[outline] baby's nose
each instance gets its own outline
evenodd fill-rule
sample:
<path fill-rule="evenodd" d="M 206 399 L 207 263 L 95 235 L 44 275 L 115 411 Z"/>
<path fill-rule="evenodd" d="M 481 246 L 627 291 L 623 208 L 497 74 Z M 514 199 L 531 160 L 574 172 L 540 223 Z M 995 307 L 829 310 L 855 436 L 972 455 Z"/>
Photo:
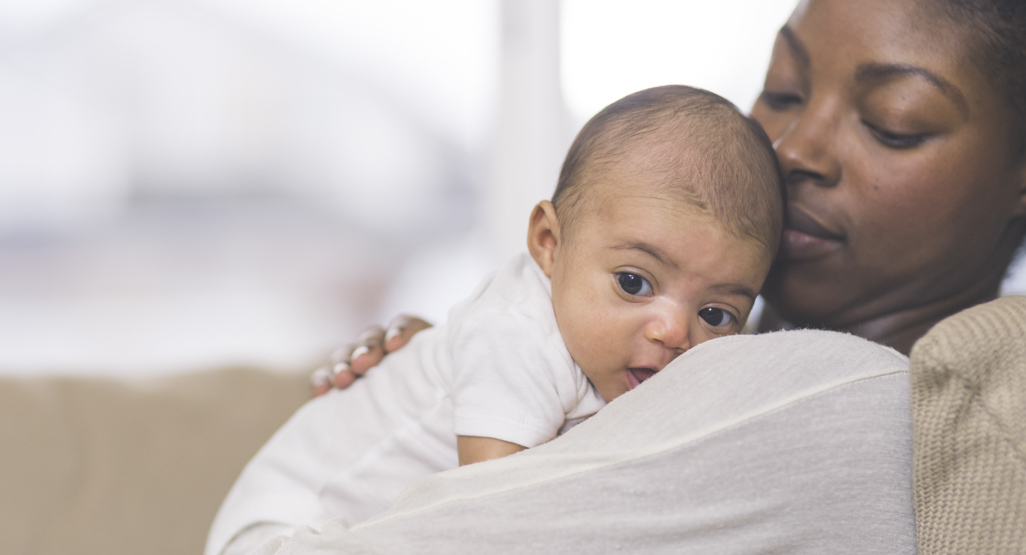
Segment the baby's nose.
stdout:
<path fill-rule="evenodd" d="M 651 341 L 657 343 L 666 348 L 675 350 L 681 353 L 690 348 L 687 318 L 682 314 L 674 311 L 665 313 L 651 322 L 646 331 L 646 337 Z"/>

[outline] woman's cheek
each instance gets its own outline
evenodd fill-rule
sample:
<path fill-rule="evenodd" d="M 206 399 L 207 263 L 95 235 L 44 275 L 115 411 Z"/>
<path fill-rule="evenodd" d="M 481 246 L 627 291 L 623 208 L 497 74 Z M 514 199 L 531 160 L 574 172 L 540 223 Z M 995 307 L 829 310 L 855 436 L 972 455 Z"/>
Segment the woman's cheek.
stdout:
<path fill-rule="evenodd" d="M 864 215 L 872 228 L 899 232 L 916 226 L 914 222 L 929 210 L 940 208 L 938 200 L 943 201 L 945 195 L 937 195 L 937 182 L 929 168 L 923 168 L 920 160 L 895 151 L 873 152 L 870 147 L 859 153 L 860 163 L 852 159 L 844 165 L 846 173 L 845 179 L 857 187 L 850 187 L 860 198 L 849 199 L 852 204 L 863 206 L 857 211 Z M 864 224 L 858 227 L 866 228 Z"/>

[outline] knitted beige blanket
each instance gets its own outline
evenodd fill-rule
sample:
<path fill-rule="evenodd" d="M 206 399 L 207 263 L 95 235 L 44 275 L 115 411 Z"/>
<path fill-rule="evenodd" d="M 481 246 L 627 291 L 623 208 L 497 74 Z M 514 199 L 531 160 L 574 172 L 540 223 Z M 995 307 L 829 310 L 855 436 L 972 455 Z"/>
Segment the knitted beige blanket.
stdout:
<path fill-rule="evenodd" d="M 1026 553 L 1026 296 L 1009 296 L 967 310 L 941 322 L 916 344 L 911 355 L 911 371 L 914 433 L 914 487 L 919 553 Z"/>

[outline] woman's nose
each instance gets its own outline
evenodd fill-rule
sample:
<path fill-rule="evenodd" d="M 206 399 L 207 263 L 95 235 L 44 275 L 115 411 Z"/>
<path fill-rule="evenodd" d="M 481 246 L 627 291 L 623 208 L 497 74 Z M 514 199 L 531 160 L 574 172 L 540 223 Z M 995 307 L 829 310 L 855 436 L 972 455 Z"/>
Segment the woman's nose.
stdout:
<path fill-rule="evenodd" d="M 669 349 L 673 349 L 682 352 L 690 348 L 690 342 L 687 318 L 683 314 L 670 312 L 658 316 L 650 321 L 646 329 L 646 339 Z"/>
<path fill-rule="evenodd" d="M 841 173 L 835 150 L 838 139 L 839 126 L 835 102 L 824 101 L 806 105 L 779 137 L 774 137 L 774 147 L 778 156 L 786 183 L 791 187 L 804 183 L 808 183 L 823 187 L 831 187 L 837 184 Z"/>

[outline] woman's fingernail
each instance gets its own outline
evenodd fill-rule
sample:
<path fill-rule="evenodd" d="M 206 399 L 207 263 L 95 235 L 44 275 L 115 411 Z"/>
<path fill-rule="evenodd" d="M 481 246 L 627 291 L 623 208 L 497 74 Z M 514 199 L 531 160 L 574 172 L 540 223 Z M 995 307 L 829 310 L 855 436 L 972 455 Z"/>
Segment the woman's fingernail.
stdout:
<path fill-rule="evenodd" d="M 334 387 L 341 389 L 344 389 L 348 387 L 353 384 L 357 377 L 351 372 L 345 371 L 347 372 L 341 372 L 335 375 L 333 382 Z"/>
<path fill-rule="evenodd" d="M 337 375 L 341 372 L 350 370 L 349 364 L 344 362 L 340 362 L 335 364 L 332 368 L 332 374 Z"/>
<path fill-rule="evenodd" d="M 363 346 L 358 347 L 351 353 L 350 360 L 354 360 L 359 357 L 370 352 L 370 348 L 365 345 L 361 345 Z"/>
<path fill-rule="evenodd" d="M 401 334 L 404 328 L 398 327 L 394 327 L 388 329 L 384 337 L 385 343 L 389 342 L 393 338 Z"/>
<path fill-rule="evenodd" d="M 310 382 L 313 387 L 317 387 L 321 386 L 330 385 L 332 378 L 331 370 L 326 366 L 318 368 L 310 375 Z"/>

